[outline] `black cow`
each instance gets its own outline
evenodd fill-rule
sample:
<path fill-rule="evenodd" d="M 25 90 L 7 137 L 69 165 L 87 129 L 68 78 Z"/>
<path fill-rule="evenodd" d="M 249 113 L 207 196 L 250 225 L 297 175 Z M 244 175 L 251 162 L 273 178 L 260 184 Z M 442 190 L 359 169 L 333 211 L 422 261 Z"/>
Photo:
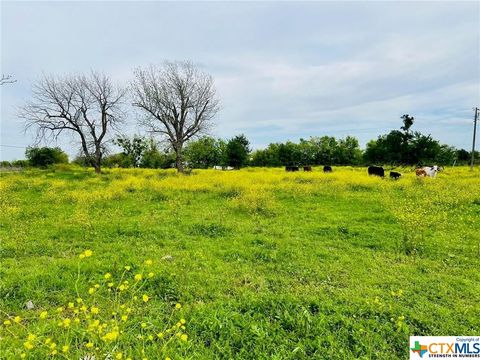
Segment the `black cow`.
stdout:
<path fill-rule="evenodd" d="M 395 179 L 393 180 L 398 180 L 402 175 L 402 174 L 398 172 L 390 171 L 390 178 Z"/>
<path fill-rule="evenodd" d="M 368 169 L 368 174 L 371 175 L 378 176 L 383 178 L 385 175 L 385 173 L 383 167 L 373 166 L 369 166 Z"/>
<path fill-rule="evenodd" d="M 285 169 L 287 172 L 292 172 L 299 171 L 299 167 L 297 166 L 286 166 Z"/>
<path fill-rule="evenodd" d="M 303 169 L 305 172 L 311 172 L 312 171 L 312 167 L 310 166 L 304 166 Z"/>
<path fill-rule="evenodd" d="M 331 166 L 324 166 L 323 168 L 323 172 L 326 173 L 331 173 L 333 171 Z"/>

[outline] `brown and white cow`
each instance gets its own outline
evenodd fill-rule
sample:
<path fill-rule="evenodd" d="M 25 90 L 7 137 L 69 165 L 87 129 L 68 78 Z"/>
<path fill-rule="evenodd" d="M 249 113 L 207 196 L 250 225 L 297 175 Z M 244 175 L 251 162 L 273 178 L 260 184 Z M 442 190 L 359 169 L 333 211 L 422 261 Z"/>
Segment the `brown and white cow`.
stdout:
<path fill-rule="evenodd" d="M 417 176 L 424 176 L 424 177 L 428 176 L 434 178 L 435 178 L 440 169 L 439 168 L 437 165 L 435 165 L 430 167 L 430 166 L 419 168 L 415 170 Z"/>

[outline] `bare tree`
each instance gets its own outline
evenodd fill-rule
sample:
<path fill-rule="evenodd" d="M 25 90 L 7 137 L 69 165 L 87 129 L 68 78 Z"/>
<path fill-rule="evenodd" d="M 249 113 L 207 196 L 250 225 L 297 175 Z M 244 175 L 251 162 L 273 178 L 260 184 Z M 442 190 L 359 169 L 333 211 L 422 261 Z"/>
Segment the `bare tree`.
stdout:
<path fill-rule="evenodd" d="M 38 141 L 52 138 L 56 139 L 64 133 L 73 134 L 79 141 L 83 154 L 95 169 L 95 173 L 100 173 L 102 158 L 111 132 L 117 130 L 117 126 L 122 123 L 124 116 L 122 106 L 126 91 L 113 85 L 110 79 L 105 75 L 93 72 L 88 75 L 77 75 L 61 77 L 60 78 L 45 76 L 33 85 L 33 99 L 20 109 L 19 116 L 25 120 L 26 130 L 35 129 Z"/>
<path fill-rule="evenodd" d="M 18 80 L 13 79 L 12 75 L 6 75 L 2 74 L 0 80 L 0 85 L 8 84 L 13 83 L 14 83 Z"/>
<path fill-rule="evenodd" d="M 134 72 L 135 77 L 132 83 L 133 105 L 141 109 L 146 117 L 141 122 L 149 131 L 166 137 L 176 154 L 176 167 L 179 172 L 183 172 L 183 158 L 182 153 L 184 144 L 192 138 L 206 131 L 219 108 L 219 102 L 217 98 L 212 77 L 199 69 L 189 62 L 166 62 L 160 66 L 150 66 L 146 68 L 137 68 Z"/>

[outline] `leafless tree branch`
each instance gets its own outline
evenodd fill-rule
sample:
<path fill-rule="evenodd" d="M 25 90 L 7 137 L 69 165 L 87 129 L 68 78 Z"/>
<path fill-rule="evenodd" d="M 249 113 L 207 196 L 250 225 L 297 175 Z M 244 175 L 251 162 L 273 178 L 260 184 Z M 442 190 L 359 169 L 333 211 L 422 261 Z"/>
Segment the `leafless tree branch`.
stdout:
<path fill-rule="evenodd" d="M 213 80 L 211 76 L 201 71 L 190 62 L 166 62 L 159 66 L 152 65 L 146 68 L 137 68 L 134 72 L 134 79 L 131 85 L 131 90 L 133 97 L 133 105 L 141 110 L 145 116 L 141 124 L 151 132 L 166 136 L 176 154 L 176 164 L 178 172 L 183 172 L 182 148 L 185 142 L 207 130 L 209 125 L 219 109 L 219 101 L 216 96 Z"/>
<path fill-rule="evenodd" d="M 0 80 L 0 85 L 15 83 L 17 81 L 15 78 L 14 80 L 12 75 L 6 75 L 2 74 Z"/>
<path fill-rule="evenodd" d="M 82 151 L 86 158 L 88 158 L 98 174 L 101 170 L 101 163 L 108 139 L 108 135 L 124 120 L 123 101 L 127 91 L 113 85 L 109 77 L 92 71 L 89 75 L 76 75 L 61 77 L 45 76 L 33 85 L 33 99 L 19 110 L 19 117 L 25 120 L 25 131 L 34 130 L 38 141 L 50 137 L 56 138 L 66 131 L 75 134 L 79 140 Z"/>

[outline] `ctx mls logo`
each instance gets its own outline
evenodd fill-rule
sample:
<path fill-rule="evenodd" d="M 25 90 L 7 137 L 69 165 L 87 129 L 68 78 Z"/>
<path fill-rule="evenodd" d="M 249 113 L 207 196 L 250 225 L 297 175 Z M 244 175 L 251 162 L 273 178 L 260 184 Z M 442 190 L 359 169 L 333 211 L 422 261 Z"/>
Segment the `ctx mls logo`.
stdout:
<path fill-rule="evenodd" d="M 424 354 L 428 352 L 427 345 L 421 345 L 419 341 L 415 341 L 415 346 L 409 349 L 414 353 L 419 353 L 417 354 L 421 357 L 423 357 Z"/>
<path fill-rule="evenodd" d="M 411 336 L 409 345 L 410 353 L 410 360 L 415 360 L 437 358 L 444 358 L 467 359 L 471 360 L 472 358 L 480 360 L 480 336 Z"/>

